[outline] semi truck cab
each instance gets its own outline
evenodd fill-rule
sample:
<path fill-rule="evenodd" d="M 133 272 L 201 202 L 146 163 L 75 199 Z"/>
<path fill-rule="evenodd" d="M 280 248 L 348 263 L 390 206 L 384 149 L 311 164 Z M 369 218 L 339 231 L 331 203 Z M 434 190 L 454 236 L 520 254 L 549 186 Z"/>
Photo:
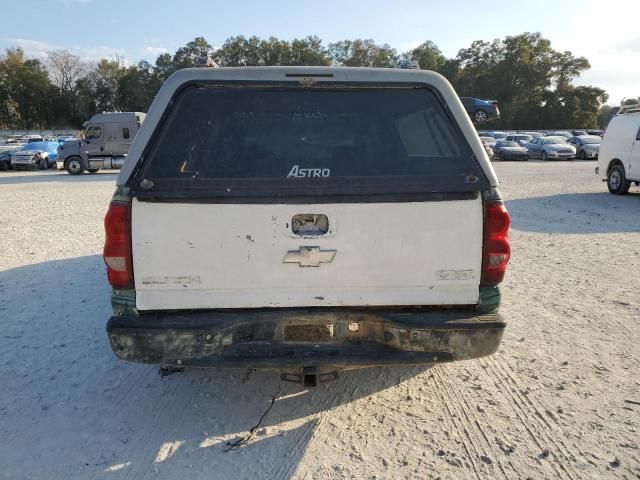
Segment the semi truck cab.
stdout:
<path fill-rule="evenodd" d="M 100 169 L 120 169 L 124 164 L 128 150 L 145 117 L 145 112 L 107 112 L 94 115 L 85 125 L 84 140 L 66 142 L 58 148 L 58 157 L 57 164 L 58 168 L 67 170 L 68 174 L 77 175 L 82 174 L 85 170 L 91 173 L 95 173 Z"/>

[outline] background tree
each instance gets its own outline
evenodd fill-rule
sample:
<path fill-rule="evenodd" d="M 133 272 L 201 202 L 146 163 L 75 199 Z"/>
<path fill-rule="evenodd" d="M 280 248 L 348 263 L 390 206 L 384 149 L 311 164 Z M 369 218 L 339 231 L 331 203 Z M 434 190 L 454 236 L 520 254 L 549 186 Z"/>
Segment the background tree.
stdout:
<path fill-rule="evenodd" d="M 327 51 L 323 46 L 320 38 L 316 36 L 308 36 L 301 39 L 294 39 L 291 43 L 291 52 L 290 65 L 294 65 L 303 66 L 307 65 L 326 66 L 330 65 L 332 61 Z"/>
<path fill-rule="evenodd" d="M 446 59 L 440 50 L 434 42 L 427 40 L 409 52 L 406 52 L 402 54 L 403 59 L 408 60 L 413 60 L 417 61 L 421 69 L 431 70 L 440 72 L 445 64 Z"/>
<path fill-rule="evenodd" d="M 220 48 L 214 53 L 216 61 L 222 66 L 257 66 L 263 64 L 261 55 L 266 50 L 260 46 L 261 42 L 259 38 L 255 36 L 247 38 L 241 35 L 228 38 Z"/>
<path fill-rule="evenodd" d="M 490 42 L 474 41 L 469 48 L 460 50 L 456 58 L 458 69 L 451 79 L 460 95 L 499 100 L 501 110 L 501 119 L 493 124 L 497 127 L 520 128 L 574 128 L 595 126 L 599 105 L 608 98 L 603 90 L 593 87 L 573 87 L 572 81 L 591 66 L 584 57 L 575 57 L 569 52 L 559 52 L 553 49 L 550 42 L 538 33 L 525 33 Z"/>
<path fill-rule="evenodd" d="M 0 55 L 0 128 L 6 128 L 16 124 L 15 101 L 12 99 L 9 81 L 10 69 L 7 60 L 7 55 Z"/>
<path fill-rule="evenodd" d="M 257 65 L 265 65 L 272 66 L 291 65 L 292 61 L 292 54 L 291 45 L 289 42 L 281 40 L 275 37 L 271 37 L 267 39 L 258 42 L 256 56 Z"/>
<path fill-rule="evenodd" d="M 601 89 L 590 86 L 574 86 L 574 80 L 591 67 L 586 58 L 573 56 L 571 52 L 554 50 L 550 42 L 538 33 L 525 33 L 491 41 L 477 40 L 459 51 L 455 58 L 446 58 L 434 42 L 427 40 L 416 47 L 400 54 L 387 44 L 378 45 L 371 39 L 347 39 L 325 45 L 316 35 L 287 41 L 274 37 L 263 39 L 256 36 L 231 36 L 217 50 L 203 37 L 197 37 L 171 54 L 166 52 L 158 56 L 153 64 L 145 60 L 130 66 L 121 58 L 104 59 L 89 65 L 67 50 L 49 52 L 46 64 L 39 60 L 26 58 L 22 49 L 10 49 L 0 56 L 0 126 L 29 128 L 40 127 L 77 127 L 99 110 L 147 111 L 162 83 L 177 70 L 195 65 L 202 57 L 211 56 L 222 66 L 305 65 L 330 65 L 364 67 L 396 67 L 411 59 L 417 60 L 421 68 L 437 71 L 449 79 L 460 95 L 499 100 L 502 117 L 487 124 L 495 128 L 531 129 L 550 128 L 586 128 L 604 124 L 608 117 L 603 107 L 608 95 Z"/>
<path fill-rule="evenodd" d="M 399 57 L 396 50 L 386 44 L 380 45 L 376 45 L 372 39 L 357 39 L 353 40 L 344 40 L 334 43 L 329 44 L 328 51 L 335 64 L 344 66 L 357 67 L 394 67 L 398 65 Z"/>
<path fill-rule="evenodd" d="M 52 83 L 59 91 L 59 95 L 54 100 L 56 121 L 69 124 L 77 123 L 79 119 L 78 117 L 76 97 L 78 89 L 78 82 L 89 72 L 89 67 L 87 63 L 81 60 L 79 56 L 73 54 L 67 50 L 55 50 L 47 53 L 47 64 L 49 73 Z"/>
<path fill-rule="evenodd" d="M 122 109 L 128 111 L 147 111 L 157 91 L 163 83 L 157 77 L 155 69 L 149 62 L 142 60 L 137 65 L 127 67 L 118 80 L 116 104 L 122 106 Z"/>
<path fill-rule="evenodd" d="M 597 124 L 599 128 L 604 129 L 606 128 L 613 115 L 617 112 L 618 108 L 617 107 L 613 107 L 609 105 L 602 105 L 598 111 L 597 120 Z"/>
<path fill-rule="evenodd" d="M 86 75 L 88 68 L 87 63 L 81 60 L 79 56 L 73 54 L 67 50 L 55 50 L 47 53 L 47 65 L 49 69 L 49 74 L 52 82 L 60 91 L 64 95 L 71 95 L 75 94 L 77 83 L 79 79 Z"/>
<path fill-rule="evenodd" d="M 174 71 L 179 69 L 193 67 L 198 60 L 211 54 L 213 49 L 204 37 L 197 37 L 192 41 L 188 42 L 185 46 L 178 49 L 173 57 L 173 65 Z"/>
<path fill-rule="evenodd" d="M 118 93 L 120 83 L 126 72 L 124 60 L 118 56 L 111 59 L 101 59 L 90 73 L 90 77 L 92 81 L 95 94 L 96 107 L 98 111 L 109 111 L 126 109 L 126 105 L 120 103 L 121 97 Z"/>
<path fill-rule="evenodd" d="M 13 123 L 25 129 L 38 128 L 45 126 L 52 120 L 50 100 L 54 92 L 46 68 L 39 59 L 26 59 L 22 48 L 8 49 L 3 60 L 4 65 L 3 72 L 3 88 L 10 104 L 9 110 Z"/>
<path fill-rule="evenodd" d="M 167 53 L 163 53 L 158 56 L 155 63 L 154 72 L 158 80 L 162 83 L 176 70 L 174 66 L 172 56 Z"/>
<path fill-rule="evenodd" d="M 215 58 L 221 66 L 253 66 L 302 65 L 331 65 L 331 59 L 319 38 L 311 35 L 301 39 L 294 39 L 290 42 L 273 37 L 262 40 L 254 36 L 247 38 L 241 35 L 228 38 L 220 48 L 213 53 Z"/>

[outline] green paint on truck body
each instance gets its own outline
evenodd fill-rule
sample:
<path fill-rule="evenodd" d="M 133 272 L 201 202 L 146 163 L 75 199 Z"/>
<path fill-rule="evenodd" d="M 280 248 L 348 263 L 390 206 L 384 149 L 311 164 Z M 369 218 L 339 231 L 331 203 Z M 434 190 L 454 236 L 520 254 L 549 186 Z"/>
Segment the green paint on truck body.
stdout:
<path fill-rule="evenodd" d="M 480 313 L 489 313 L 497 311 L 499 307 L 501 299 L 501 293 L 500 289 L 497 285 L 493 286 L 482 286 L 482 284 L 479 288 L 479 299 L 478 303 L 476 307 L 476 311 Z"/>
<path fill-rule="evenodd" d="M 140 315 L 136 307 L 136 294 L 135 290 L 125 290 L 113 289 L 112 291 L 111 300 L 113 315 L 118 316 Z"/>

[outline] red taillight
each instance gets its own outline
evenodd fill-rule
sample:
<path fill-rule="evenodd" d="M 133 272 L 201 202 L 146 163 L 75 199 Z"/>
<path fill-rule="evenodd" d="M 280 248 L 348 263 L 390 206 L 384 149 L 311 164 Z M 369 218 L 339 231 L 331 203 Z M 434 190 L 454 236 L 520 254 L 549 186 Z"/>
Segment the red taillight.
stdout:
<path fill-rule="evenodd" d="M 131 250 L 131 208 L 129 203 L 112 202 L 105 217 L 105 241 L 103 253 L 103 257 L 107 268 L 107 272 L 109 283 L 115 288 L 133 288 L 133 270 Z"/>
<path fill-rule="evenodd" d="M 508 231 L 510 223 L 510 219 L 507 211 L 502 201 L 488 201 L 485 206 L 483 258 L 481 281 L 481 285 L 494 285 L 499 283 L 503 280 L 505 271 L 510 257 L 510 245 L 508 239 Z"/>

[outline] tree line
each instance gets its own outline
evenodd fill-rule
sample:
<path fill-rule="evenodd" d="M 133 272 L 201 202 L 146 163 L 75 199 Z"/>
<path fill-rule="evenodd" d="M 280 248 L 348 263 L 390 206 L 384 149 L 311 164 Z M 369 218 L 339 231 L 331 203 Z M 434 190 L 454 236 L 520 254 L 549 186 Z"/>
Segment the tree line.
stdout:
<path fill-rule="evenodd" d="M 377 44 L 371 39 L 343 40 L 325 45 L 319 37 L 313 36 L 288 41 L 272 37 L 266 38 L 238 36 L 230 37 L 216 49 L 203 37 L 196 38 L 172 54 L 161 53 L 153 64 L 144 59 L 132 66 L 119 56 L 90 63 L 66 50 L 49 51 L 45 59 L 27 58 L 21 48 L 9 48 L 0 58 L 0 128 L 77 128 L 94 114 L 103 111 L 146 111 L 163 82 L 177 70 L 195 65 L 204 58 L 212 58 L 219 66 L 324 65 L 375 67 L 397 67 L 415 61 L 420 68 L 437 71 L 449 80 L 460 95 L 499 100 L 502 118 L 491 123 L 493 128 L 584 128 L 596 126 L 606 115 L 597 116 L 608 97 L 604 90 L 591 86 L 575 86 L 572 81 L 591 67 L 587 59 L 553 49 L 550 42 L 538 33 L 525 33 L 488 42 L 479 40 L 460 50 L 454 58 L 446 58 L 434 42 L 426 41 L 415 48 L 401 53 L 387 44 Z"/>

